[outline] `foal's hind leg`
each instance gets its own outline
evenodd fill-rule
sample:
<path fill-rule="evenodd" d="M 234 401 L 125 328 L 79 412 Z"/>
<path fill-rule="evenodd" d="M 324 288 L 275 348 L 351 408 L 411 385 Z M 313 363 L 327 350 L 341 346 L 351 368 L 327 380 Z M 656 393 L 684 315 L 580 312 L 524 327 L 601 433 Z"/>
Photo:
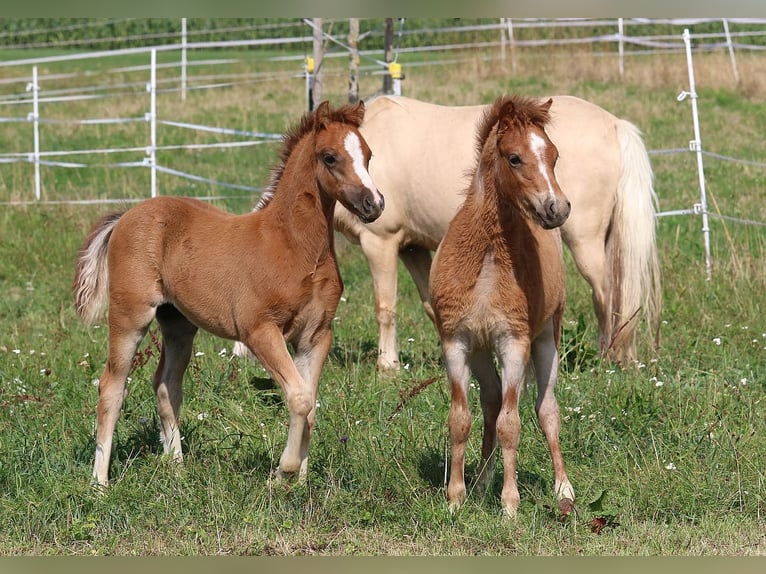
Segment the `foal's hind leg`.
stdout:
<path fill-rule="evenodd" d="M 543 332 L 535 340 L 532 345 L 532 358 L 534 363 L 538 389 L 536 404 L 536 410 L 540 426 L 546 437 L 549 446 L 554 472 L 554 487 L 556 496 L 562 510 L 568 510 L 575 499 L 574 490 L 567 476 L 559 442 L 560 420 L 559 409 L 554 393 L 555 385 L 557 381 L 559 357 L 554 332 L 554 321 L 550 320 Z"/>
<path fill-rule="evenodd" d="M 477 489 L 482 493 L 489 484 L 494 470 L 494 453 L 496 444 L 497 426 L 497 421 L 501 406 L 501 383 L 494 363 L 493 354 L 485 349 L 474 354 L 470 361 L 471 370 L 478 381 L 480 389 L 480 398 L 483 415 L 482 462 L 479 476 L 477 482 Z"/>
<path fill-rule="evenodd" d="M 159 307 L 156 315 L 162 334 L 162 348 L 159 363 L 154 375 L 153 382 L 161 424 L 161 439 L 165 454 L 172 454 L 174 460 L 179 461 L 183 459 L 179 423 L 180 409 L 183 397 L 182 386 L 183 375 L 190 359 L 197 327 L 190 322 L 172 305 L 166 304 Z"/>
<path fill-rule="evenodd" d="M 150 310 L 136 320 L 128 313 L 122 313 L 114 304 L 109 313 L 109 340 L 108 359 L 99 383 L 99 396 L 97 406 L 96 446 L 93 473 L 94 480 L 101 486 L 108 486 L 108 470 L 114 431 L 126 393 L 126 380 L 132 368 L 132 361 L 139 343 L 145 334 L 154 312 Z"/>

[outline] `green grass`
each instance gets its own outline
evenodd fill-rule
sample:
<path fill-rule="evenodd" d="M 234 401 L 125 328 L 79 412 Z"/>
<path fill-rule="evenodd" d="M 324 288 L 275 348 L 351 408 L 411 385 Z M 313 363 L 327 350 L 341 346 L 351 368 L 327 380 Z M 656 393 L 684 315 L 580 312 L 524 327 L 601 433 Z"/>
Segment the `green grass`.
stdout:
<path fill-rule="evenodd" d="M 766 553 L 764 530 L 766 447 L 766 268 L 766 229 L 711 219 L 713 280 L 706 282 L 700 218 L 690 216 L 661 218 L 657 224 L 663 279 L 663 347 L 655 361 L 642 340 L 640 366 L 623 371 L 595 359 L 595 324 L 588 289 L 566 252 L 568 294 L 562 367 L 557 394 L 562 414 L 562 447 L 578 500 L 576 512 L 562 520 L 555 509 L 549 454 L 534 417 L 534 390 L 521 400 L 522 433 L 518 467 L 521 505 L 517 521 L 503 519 L 500 510 L 501 467 L 485 497 L 472 492 L 462 510 L 450 516 L 444 496 L 449 396 L 436 332 L 422 311 L 413 284 L 400 267 L 399 334 L 404 369 L 396 378 L 380 378 L 375 369 L 377 337 L 371 279 L 360 250 L 339 239 L 338 248 L 346 292 L 337 313 L 333 348 L 323 373 L 306 485 L 273 485 L 267 482 L 286 440 L 287 411 L 282 395 L 259 365 L 229 356 L 231 344 L 201 332 L 186 376 L 182 428 L 185 462 L 180 468 L 162 456 L 151 379 L 158 350 L 152 337 L 145 339 L 117 428 L 110 472 L 113 483 L 103 497 L 90 489 L 97 386 L 106 353 L 105 328 L 84 328 L 75 317 L 70 290 L 76 253 L 91 224 L 113 206 L 48 206 L 2 207 L 0 221 L 0 554 L 394 554 L 737 555 Z M 403 87 L 407 94 L 444 103 L 484 102 L 503 90 L 529 94 L 570 93 L 590 99 L 641 126 L 649 149 L 684 147 L 693 136 L 689 104 L 674 101 L 681 83 L 645 82 L 647 71 L 633 62 L 629 76 L 619 82 L 611 63 L 599 60 L 565 74 L 553 58 L 522 67 L 514 78 L 480 59 L 457 70 L 412 68 Z M 305 109 L 301 82 L 289 84 L 192 93 L 185 104 L 175 95 L 160 96 L 162 118 L 280 133 Z M 710 59 L 698 72 L 703 141 L 710 151 L 761 162 L 766 116 L 758 86 L 733 91 L 712 80 L 725 74 L 726 60 Z M 764 169 L 705 159 L 710 206 L 724 214 L 765 221 Z M 146 170 L 65 170 L 43 169 L 44 197 L 147 197 L 148 177 Z M 277 148 L 262 146 L 238 151 L 177 153 L 161 159 L 172 167 L 235 183 L 263 185 Z M 653 156 L 661 210 L 687 208 L 697 201 L 696 165 L 690 156 Z M 147 133 L 144 124 L 117 130 L 65 129 L 45 135 L 70 149 L 133 144 Z M 0 200 L 28 198 L 32 189 L 30 165 L 0 165 Z M 73 103 L 57 113 L 79 117 L 135 113 L 143 107 L 126 100 L 107 110 Z M 478 475 L 481 419 L 476 391 L 471 396 L 475 427 L 467 450 L 467 479 Z M 161 193 L 206 194 L 225 192 L 160 175 Z M 3 125 L 6 147 L 26 151 L 31 141 L 27 126 Z M 686 74 L 663 60 L 645 63 L 660 80 Z M 337 79 L 324 88 L 335 104 L 345 100 L 345 83 Z M 253 204 L 249 198 L 217 202 L 231 211 L 244 212 Z M 181 137 L 168 128 L 160 134 L 165 144 Z M 362 94 L 378 89 L 378 78 L 366 80 Z M 200 142 L 218 137 L 190 134 Z"/>

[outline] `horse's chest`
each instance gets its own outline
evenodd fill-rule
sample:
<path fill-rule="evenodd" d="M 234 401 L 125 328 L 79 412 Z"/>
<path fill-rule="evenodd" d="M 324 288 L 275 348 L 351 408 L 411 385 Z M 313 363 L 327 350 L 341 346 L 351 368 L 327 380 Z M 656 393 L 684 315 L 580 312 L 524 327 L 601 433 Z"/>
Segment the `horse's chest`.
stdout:
<path fill-rule="evenodd" d="M 491 249 L 485 255 L 477 274 L 473 288 L 467 295 L 461 325 L 462 329 L 471 332 L 478 338 L 492 340 L 499 334 L 524 330 L 527 324 L 527 302 L 525 294 L 519 289 L 511 278 L 513 271 L 510 262 L 499 260 Z"/>
<path fill-rule="evenodd" d="M 332 264 L 319 265 L 311 274 L 304 278 L 301 285 L 301 296 L 295 299 L 295 303 L 291 310 L 289 318 L 284 327 L 285 336 L 289 341 L 300 337 L 306 332 L 314 332 L 329 328 L 343 289 L 342 282 L 336 266 Z"/>

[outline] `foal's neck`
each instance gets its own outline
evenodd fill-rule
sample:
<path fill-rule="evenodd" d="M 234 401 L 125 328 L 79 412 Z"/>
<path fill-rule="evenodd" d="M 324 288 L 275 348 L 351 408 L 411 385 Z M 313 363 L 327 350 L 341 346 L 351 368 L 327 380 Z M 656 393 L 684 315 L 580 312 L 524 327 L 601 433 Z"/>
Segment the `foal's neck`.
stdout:
<path fill-rule="evenodd" d="M 332 224 L 336 201 L 320 191 L 314 171 L 315 161 L 312 142 L 313 134 L 308 134 L 299 141 L 286 161 L 280 178 L 276 185 L 270 204 L 270 217 L 279 222 L 283 230 L 291 235 L 300 243 L 305 244 L 307 249 L 319 252 L 333 248 L 334 239 Z"/>
<path fill-rule="evenodd" d="M 512 235 L 527 234 L 529 230 L 529 222 L 520 208 L 508 199 L 516 190 L 505 190 L 503 194 L 498 192 L 499 183 L 495 171 L 494 160 L 485 161 L 483 157 L 471 185 L 466 202 L 471 201 L 488 234 L 493 235 Z"/>

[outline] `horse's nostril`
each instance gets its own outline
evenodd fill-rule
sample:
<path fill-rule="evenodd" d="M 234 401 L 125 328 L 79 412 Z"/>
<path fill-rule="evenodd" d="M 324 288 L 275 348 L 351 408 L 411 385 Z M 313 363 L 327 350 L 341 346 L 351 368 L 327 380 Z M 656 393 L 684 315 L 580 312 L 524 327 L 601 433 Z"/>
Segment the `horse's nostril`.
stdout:
<path fill-rule="evenodd" d="M 550 216 L 555 216 L 557 212 L 556 202 L 555 201 L 551 201 L 548 206 L 548 212 Z"/>

